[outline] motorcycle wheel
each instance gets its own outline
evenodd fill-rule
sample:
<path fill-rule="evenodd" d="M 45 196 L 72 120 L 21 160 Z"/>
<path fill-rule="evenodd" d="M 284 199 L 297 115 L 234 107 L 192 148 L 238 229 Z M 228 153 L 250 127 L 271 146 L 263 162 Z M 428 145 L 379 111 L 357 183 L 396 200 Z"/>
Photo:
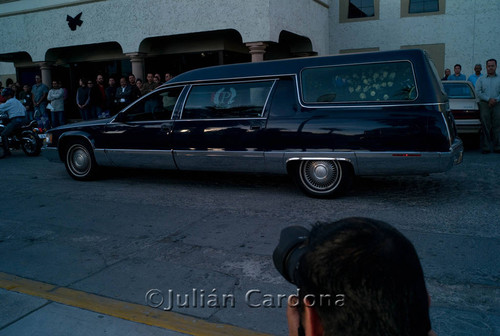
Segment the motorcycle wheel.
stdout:
<path fill-rule="evenodd" d="M 37 156 L 40 154 L 41 150 L 42 144 L 36 133 L 32 132 L 25 132 L 27 133 L 23 133 L 22 138 L 23 138 L 22 143 L 22 149 L 26 155 L 31 157 L 33 156 Z"/>

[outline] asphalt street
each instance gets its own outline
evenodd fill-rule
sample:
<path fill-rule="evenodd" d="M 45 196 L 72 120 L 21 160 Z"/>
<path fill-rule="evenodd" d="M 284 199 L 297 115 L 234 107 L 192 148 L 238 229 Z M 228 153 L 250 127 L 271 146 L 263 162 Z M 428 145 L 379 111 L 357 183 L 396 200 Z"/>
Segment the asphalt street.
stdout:
<path fill-rule="evenodd" d="M 327 200 L 309 198 L 301 193 L 287 176 L 108 169 L 98 181 L 80 182 L 72 180 L 65 171 L 64 165 L 47 161 L 44 157 L 29 158 L 17 150 L 12 157 L 0 161 L 2 200 L 0 204 L 0 303 L 0 331 L 0 335 L 115 335 L 245 334 L 260 333 L 283 335 L 287 334 L 285 311 L 286 297 L 295 293 L 295 288 L 283 280 L 272 265 L 271 254 L 278 240 L 281 229 L 289 225 L 309 226 L 317 221 L 330 221 L 351 216 L 364 216 L 386 221 L 400 229 L 415 245 L 421 259 L 432 300 L 431 315 L 434 329 L 441 335 L 500 335 L 500 154 L 481 155 L 476 147 L 467 149 L 463 164 L 446 173 L 423 176 L 356 178 L 352 192 L 342 198 Z"/>

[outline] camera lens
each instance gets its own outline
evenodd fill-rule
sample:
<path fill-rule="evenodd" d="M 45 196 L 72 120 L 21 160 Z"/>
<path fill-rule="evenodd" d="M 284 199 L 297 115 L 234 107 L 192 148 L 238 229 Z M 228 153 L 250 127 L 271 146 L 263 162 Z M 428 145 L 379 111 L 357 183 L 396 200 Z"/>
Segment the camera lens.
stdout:
<path fill-rule="evenodd" d="M 309 235 L 309 230 L 300 226 L 292 226 L 286 228 L 281 231 L 279 242 L 273 253 L 273 261 L 276 268 L 283 277 L 288 281 L 296 285 L 298 285 L 299 280 L 296 274 L 299 265 L 300 259 L 306 250 L 305 242 Z"/>

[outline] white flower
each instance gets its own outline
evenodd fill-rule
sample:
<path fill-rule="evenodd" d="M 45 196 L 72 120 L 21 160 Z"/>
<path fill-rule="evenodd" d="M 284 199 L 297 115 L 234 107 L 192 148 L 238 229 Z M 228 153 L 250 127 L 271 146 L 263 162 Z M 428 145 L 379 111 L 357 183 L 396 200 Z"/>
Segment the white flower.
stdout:
<path fill-rule="evenodd" d="M 376 92 L 375 91 L 371 91 L 370 94 L 373 98 L 376 94 Z"/>
<path fill-rule="evenodd" d="M 389 99 L 389 95 L 385 94 L 384 94 L 383 98 L 384 100 L 388 100 Z"/>
<path fill-rule="evenodd" d="M 353 87 L 352 86 L 348 88 L 349 93 L 353 93 L 355 91 Z"/>
<path fill-rule="evenodd" d="M 394 83 L 390 81 L 390 82 L 387 83 L 388 87 L 392 87 Z"/>
<path fill-rule="evenodd" d="M 362 93 L 358 96 L 362 99 L 366 99 L 366 94 L 364 93 Z"/>

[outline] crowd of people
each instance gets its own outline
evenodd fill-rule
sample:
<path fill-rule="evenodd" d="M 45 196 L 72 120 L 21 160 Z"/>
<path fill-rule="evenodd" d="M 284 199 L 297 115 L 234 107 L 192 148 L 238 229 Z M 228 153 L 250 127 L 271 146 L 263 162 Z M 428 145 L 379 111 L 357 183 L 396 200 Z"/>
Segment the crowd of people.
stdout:
<path fill-rule="evenodd" d="M 460 64 L 455 64 L 454 67 L 454 72 L 455 73 L 451 74 L 451 70 L 448 68 L 445 69 L 444 74 L 442 80 L 467 80 L 469 81 L 475 86 L 477 79 L 482 76 L 482 65 L 480 64 L 475 64 L 474 69 L 474 73 L 467 78 L 465 74 L 462 74 L 462 68 Z"/>
<path fill-rule="evenodd" d="M 47 129 L 65 124 L 67 119 L 65 108 L 68 104 L 75 102 L 79 110 L 81 119 L 88 120 L 107 117 L 116 113 L 121 109 L 141 96 L 151 92 L 163 83 L 172 79 L 171 73 L 165 73 L 163 82 L 159 73 L 148 73 L 145 80 L 137 78 L 132 74 L 120 77 L 118 84 L 114 77 L 110 77 L 106 86 L 103 75 L 97 75 L 95 80 L 82 77 L 79 81 L 79 86 L 77 90 L 75 99 L 68 98 L 68 90 L 62 87 L 60 80 L 53 80 L 51 89 L 43 83 L 39 75 L 35 75 L 35 83 L 32 87 L 26 84 L 21 87 L 21 84 L 10 79 L 6 83 L 6 87 L 12 90 L 14 98 L 20 101 L 26 110 L 26 117 L 27 121 L 37 120 L 40 128 Z M 6 97 L 0 96 L 0 104 L 5 103 Z M 5 88 L 0 81 L 0 92 Z"/>
<path fill-rule="evenodd" d="M 466 79 L 465 75 L 461 73 L 461 65 L 457 63 L 454 67 L 454 72 L 452 75 L 450 69 L 445 69 L 445 75 L 441 80 L 467 80 L 473 84 L 478 98 L 478 103 L 480 115 L 481 126 L 481 150 L 484 155 L 492 152 L 500 154 L 500 77 L 496 74 L 497 64 L 497 60 L 492 58 L 486 61 L 486 65 L 487 75 L 481 74 L 482 68 L 481 64 L 474 65 L 474 73 Z"/>

